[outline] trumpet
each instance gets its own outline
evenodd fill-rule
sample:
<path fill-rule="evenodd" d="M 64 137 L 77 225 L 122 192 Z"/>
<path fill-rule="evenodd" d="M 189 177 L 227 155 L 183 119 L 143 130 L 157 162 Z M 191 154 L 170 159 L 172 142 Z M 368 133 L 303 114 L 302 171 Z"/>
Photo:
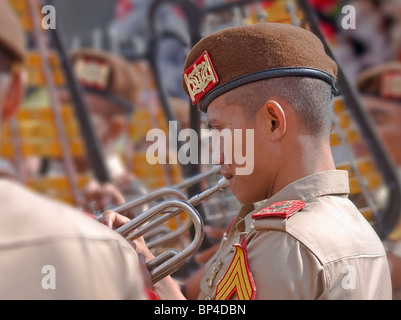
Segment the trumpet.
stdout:
<path fill-rule="evenodd" d="M 203 180 L 204 179 L 215 174 L 219 174 L 221 171 L 221 165 L 216 165 L 210 170 L 206 172 L 198 174 L 194 176 L 184 180 L 172 186 L 166 187 L 161 188 L 150 192 L 136 198 L 130 201 L 110 209 L 116 212 L 121 213 L 131 210 L 162 197 L 171 196 L 180 199 L 184 200 L 188 200 L 188 198 L 184 192 L 179 189 L 184 189 Z M 95 218 L 99 221 L 102 219 L 103 215 L 102 213 Z"/>
<path fill-rule="evenodd" d="M 221 173 L 221 166 L 219 165 L 215 165 L 209 171 L 195 175 L 192 177 L 186 179 L 172 186 L 179 189 L 184 189 L 197 183 L 210 176 Z"/>
<path fill-rule="evenodd" d="M 203 201 L 215 193 L 224 190 L 228 188 L 228 182 L 224 177 L 219 180 L 217 184 L 199 194 L 192 197 L 188 200 L 176 199 L 165 200 L 149 209 L 117 229 L 115 231 L 124 237 L 128 240 L 134 240 L 173 217 L 184 212 L 189 216 L 191 221 L 194 226 L 194 237 L 191 243 L 180 252 L 175 249 L 169 249 L 157 256 L 147 264 L 153 283 L 156 283 L 168 275 L 178 270 L 181 266 L 184 260 L 193 255 L 200 246 L 202 242 L 204 234 L 203 229 L 203 222 L 194 206 L 198 205 Z M 127 204 L 123 209 L 130 210 L 132 202 Z M 177 235 L 169 235 L 171 239 Z"/>
<path fill-rule="evenodd" d="M 184 200 L 188 199 L 187 195 L 182 191 L 174 187 L 165 187 L 153 191 L 146 194 L 138 197 L 130 201 L 110 209 L 120 214 L 133 209 L 139 206 L 141 206 L 147 203 L 165 196 L 173 196 L 179 199 Z M 99 221 L 103 218 L 103 213 L 102 213 L 95 218 Z"/>

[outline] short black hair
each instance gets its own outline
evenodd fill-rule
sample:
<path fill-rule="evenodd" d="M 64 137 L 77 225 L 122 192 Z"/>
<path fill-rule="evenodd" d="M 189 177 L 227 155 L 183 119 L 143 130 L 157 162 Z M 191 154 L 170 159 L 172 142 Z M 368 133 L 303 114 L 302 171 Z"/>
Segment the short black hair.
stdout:
<path fill-rule="evenodd" d="M 318 137 L 324 135 L 330 137 L 333 120 L 333 98 L 332 87 L 327 83 L 319 79 L 300 77 L 282 77 L 258 81 L 236 88 L 225 95 L 225 102 L 227 103 L 240 105 L 242 107 L 244 116 L 249 120 L 254 120 L 257 112 L 267 101 L 276 99 L 287 102 L 295 111 L 311 136 Z"/>

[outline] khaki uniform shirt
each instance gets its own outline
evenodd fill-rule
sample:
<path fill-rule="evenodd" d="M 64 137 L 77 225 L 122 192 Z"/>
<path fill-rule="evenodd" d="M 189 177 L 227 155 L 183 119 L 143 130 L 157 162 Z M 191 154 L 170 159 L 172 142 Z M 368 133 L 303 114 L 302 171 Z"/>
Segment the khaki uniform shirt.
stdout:
<path fill-rule="evenodd" d="M 34 193 L 17 184 L 0 178 L 0 203 L 1 207 L 0 242 L 0 299 L 144 299 L 144 291 L 136 253 L 126 240 L 110 229 L 80 212 L 62 204 L 45 198 Z"/>
<path fill-rule="evenodd" d="M 248 265 L 256 290 L 255 299 L 391 299 L 391 281 L 388 263 L 382 243 L 370 225 L 347 197 L 349 192 L 348 172 L 333 170 L 310 175 L 287 186 L 254 210 L 249 206 L 243 206 L 228 234 L 224 238 L 218 251 L 206 265 L 205 273 L 201 281 L 199 299 L 215 298 L 216 288 L 230 266 L 236 250 L 232 245 L 246 239 L 247 259 Z M 276 217 L 265 217 L 252 220 L 252 214 L 258 212 L 272 204 L 288 200 L 300 200 L 306 203 L 305 207 L 288 218 Z M 245 290 L 244 278 L 233 276 L 227 280 L 235 282 L 229 290 Z M 238 298 L 239 294 L 233 294 L 230 298 Z"/>

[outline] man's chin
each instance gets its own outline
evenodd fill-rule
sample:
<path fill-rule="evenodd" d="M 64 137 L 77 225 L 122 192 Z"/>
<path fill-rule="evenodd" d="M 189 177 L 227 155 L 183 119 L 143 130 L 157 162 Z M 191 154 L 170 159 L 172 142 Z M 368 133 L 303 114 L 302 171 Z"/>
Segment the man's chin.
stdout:
<path fill-rule="evenodd" d="M 255 203 L 256 202 L 260 200 L 255 200 L 255 199 L 254 195 L 247 194 L 243 192 L 238 192 L 234 190 L 231 190 L 235 197 L 236 197 L 237 201 L 241 203 L 242 205 Z"/>

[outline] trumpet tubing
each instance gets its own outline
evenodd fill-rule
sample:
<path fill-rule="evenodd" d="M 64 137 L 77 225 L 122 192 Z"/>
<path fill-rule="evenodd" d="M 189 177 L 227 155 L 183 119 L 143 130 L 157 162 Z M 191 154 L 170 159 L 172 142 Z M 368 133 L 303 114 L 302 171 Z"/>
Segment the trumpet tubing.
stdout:
<path fill-rule="evenodd" d="M 148 248 L 151 249 L 158 246 L 179 236 L 191 227 L 191 220 L 187 218 L 182 225 L 175 230 L 159 238 L 152 240 L 147 243 Z M 225 178 L 221 178 L 215 186 L 208 189 L 198 195 L 194 196 L 190 199 L 188 201 L 191 205 L 196 206 L 200 204 L 204 200 L 212 195 L 217 192 L 228 188 L 228 182 Z M 139 237 L 141 235 L 148 234 L 148 230 L 152 230 L 153 226 L 146 225 L 146 230 L 145 228 L 139 232 L 134 232 L 126 238 L 129 240 Z M 177 211 L 171 213 L 171 217 L 173 217 L 181 213 L 178 209 Z M 162 219 L 165 221 L 170 218 L 170 217 L 161 217 L 158 219 Z"/>
<path fill-rule="evenodd" d="M 120 214 L 130 210 L 132 210 L 147 203 L 159 198 L 167 196 L 173 196 L 179 199 L 186 200 L 188 199 L 185 193 L 177 188 L 171 187 L 165 187 L 153 191 L 120 205 L 110 209 Z M 103 218 L 103 213 L 95 218 L 99 221 Z"/>
<path fill-rule="evenodd" d="M 166 200 L 152 207 L 114 231 L 125 237 L 128 240 L 133 240 L 139 237 L 173 217 L 183 212 L 187 213 L 194 226 L 194 237 L 191 243 L 179 253 L 177 250 L 169 250 L 164 252 L 156 257 L 147 264 L 154 284 L 166 276 L 179 269 L 183 261 L 194 254 L 201 244 L 204 236 L 203 227 L 203 223 L 198 212 L 194 207 L 215 193 L 228 188 L 228 182 L 225 178 L 221 178 L 216 185 L 206 190 L 199 194 L 192 197 L 187 201 L 176 199 Z M 178 236 L 172 232 L 171 234 L 167 235 L 171 239 Z M 186 229 L 191 225 L 186 221 Z M 167 241 L 164 237 L 163 241 Z M 155 218 L 158 214 L 159 217 Z"/>
<path fill-rule="evenodd" d="M 198 174 L 192 177 L 186 179 L 172 186 L 161 188 L 150 192 L 125 203 L 109 209 L 121 214 L 125 212 L 131 210 L 162 197 L 171 196 L 179 199 L 186 200 L 188 199 L 185 193 L 179 189 L 183 189 L 193 185 L 212 175 L 219 174 L 221 171 L 221 165 L 216 165 L 210 170 L 206 172 Z M 99 221 L 102 219 L 103 214 L 102 213 L 95 218 Z"/>
<path fill-rule="evenodd" d="M 150 220 L 158 214 L 163 212 L 158 211 L 159 206 L 156 205 L 143 213 L 137 217 L 128 222 L 115 231 L 119 233 L 128 240 L 133 240 L 143 235 L 147 232 L 152 229 L 156 226 L 161 224 L 172 218 L 184 211 L 176 208 L 151 221 Z M 228 188 L 228 182 L 223 176 L 216 185 L 206 190 L 201 193 L 190 198 L 187 203 L 193 206 L 196 206 L 209 197 L 217 192 L 224 190 Z M 150 222 L 142 228 L 138 229 L 141 226 L 146 222 Z M 163 202 L 173 201 L 171 200 L 167 200 Z M 134 232 L 131 234 L 132 230 Z"/>

